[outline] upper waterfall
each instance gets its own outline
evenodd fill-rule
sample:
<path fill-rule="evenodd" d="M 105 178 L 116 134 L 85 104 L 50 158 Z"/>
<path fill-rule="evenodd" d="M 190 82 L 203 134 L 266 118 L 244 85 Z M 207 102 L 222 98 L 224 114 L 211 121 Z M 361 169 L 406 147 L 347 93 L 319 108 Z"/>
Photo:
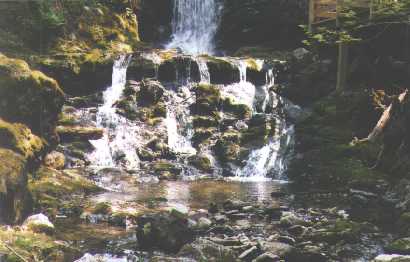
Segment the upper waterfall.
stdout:
<path fill-rule="evenodd" d="M 215 49 L 214 42 L 215 35 L 217 31 L 219 22 L 219 15 L 220 9 L 217 0 L 174 0 L 174 7 L 172 24 L 173 34 L 171 41 L 167 46 L 167 48 L 180 48 L 184 53 L 196 55 L 197 54 L 213 54 Z"/>

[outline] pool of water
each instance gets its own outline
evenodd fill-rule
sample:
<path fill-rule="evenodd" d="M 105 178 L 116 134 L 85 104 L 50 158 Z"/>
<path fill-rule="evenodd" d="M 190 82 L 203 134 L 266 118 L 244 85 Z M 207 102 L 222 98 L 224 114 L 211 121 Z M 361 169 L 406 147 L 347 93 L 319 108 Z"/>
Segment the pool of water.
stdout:
<path fill-rule="evenodd" d="M 157 206 L 165 208 L 175 208 L 188 210 L 195 209 L 207 209 L 211 203 L 220 204 L 229 199 L 240 200 L 246 202 L 256 203 L 271 202 L 276 200 L 271 197 L 272 192 L 279 191 L 286 187 L 286 183 L 282 181 L 244 181 L 222 180 L 198 180 L 196 181 L 164 181 L 157 184 L 130 184 L 118 191 L 109 191 L 92 197 L 91 201 L 110 203 L 114 208 L 129 209 L 137 209 L 152 204 L 157 204 Z"/>

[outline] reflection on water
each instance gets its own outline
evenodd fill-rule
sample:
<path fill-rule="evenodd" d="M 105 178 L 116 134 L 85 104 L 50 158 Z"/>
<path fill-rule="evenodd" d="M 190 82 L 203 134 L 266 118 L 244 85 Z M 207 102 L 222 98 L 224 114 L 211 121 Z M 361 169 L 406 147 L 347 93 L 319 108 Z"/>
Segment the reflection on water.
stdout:
<path fill-rule="evenodd" d="M 163 182 L 154 185 L 150 184 L 131 186 L 121 192 L 107 192 L 94 197 L 94 201 L 101 202 L 109 202 L 116 206 L 126 206 L 124 202 L 136 202 L 144 204 L 154 201 L 162 202 L 162 207 L 174 207 L 180 209 L 193 209 L 208 208 L 210 203 L 220 204 L 229 199 L 234 199 L 248 202 L 259 203 L 266 201 L 272 202 L 271 193 L 279 190 L 285 186 L 279 181 L 262 181 L 254 182 L 203 180 L 197 181 L 171 181 Z"/>

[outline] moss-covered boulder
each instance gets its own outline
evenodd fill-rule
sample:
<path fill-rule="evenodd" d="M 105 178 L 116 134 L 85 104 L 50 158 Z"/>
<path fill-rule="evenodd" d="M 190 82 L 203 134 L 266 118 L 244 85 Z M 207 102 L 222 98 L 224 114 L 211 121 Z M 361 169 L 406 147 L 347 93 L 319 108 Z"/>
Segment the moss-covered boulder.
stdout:
<path fill-rule="evenodd" d="M 223 162 L 223 163 L 232 162 L 238 162 L 240 161 L 241 151 L 241 146 L 231 141 L 225 141 L 221 139 L 220 138 L 215 145 L 214 149 L 215 153 L 219 160 Z"/>
<path fill-rule="evenodd" d="M 386 251 L 391 252 L 397 254 L 406 255 L 410 255 L 410 238 L 402 238 L 394 241 L 387 246 L 385 247 Z"/>
<path fill-rule="evenodd" d="M 27 159 L 31 159 L 39 155 L 43 151 L 45 147 L 45 143 L 42 139 L 35 135 L 31 133 L 31 131 L 26 125 L 17 123 L 12 124 L 5 121 L 0 118 L 0 147 L 8 148 L 23 155 Z"/>
<path fill-rule="evenodd" d="M 228 97 L 227 97 L 222 100 L 222 107 L 223 111 L 231 114 L 235 117 L 240 119 L 244 119 L 249 118 L 252 114 L 252 109 L 247 105 L 243 104 L 235 103 L 232 98 Z"/>
<path fill-rule="evenodd" d="M 196 155 L 195 156 L 191 156 L 188 160 L 191 165 L 202 171 L 206 173 L 211 173 L 212 171 L 212 164 L 210 158 L 205 155 Z"/>
<path fill-rule="evenodd" d="M 100 139 L 103 135 L 103 129 L 95 127 L 73 126 L 57 126 L 56 130 L 62 141 L 67 142 L 75 140 L 93 140 Z"/>
<path fill-rule="evenodd" d="M 78 202 L 76 196 L 80 197 L 84 195 L 94 193 L 99 191 L 99 187 L 97 186 L 91 181 L 85 178 L 80 170 L 67 170 L 59 171 L 42 165 L 29 180 L 28 184 L 28 188 L 35 202 L 35 208 L 43 210 L 48 216 L 55 216 L 59 211 L 64 210 L 65 214 L 69 216 L 80 215 L 82 207 Z"/>
<path fill-rule="evenodd" d="M 178 56 L 170 58 L 164 61 L 159 65 L 158 72 L 158 79 L 162 82 L 170 82 L 185 81 L 188 79 L 195 82 L 200 82 L 200 77 L 199 68 L 197 64 L 193 58 L 189 56 Z"/>
<path fill-rule="evenodd" d="M 27 63 L 22 60 L 9 58 L 0 53 L 0 116 L 8 121 L 24 123 L 31 129 L 34 134 L 46 137 L 50 140 L 55 137 L 53 132 L 55 121 L 56 121 L 64 100 L 64 94 L 55 80 L 38 71 L 31 70 Z"/>
<path fill-rule="evenodd" d="M 161 160 L 156 162 L 152 163 L 151 168 L 150 168 L 154 173 L 157 176 L 161 179 L 169 180 L 173 180 L 177 178 L 181 173 L 182 169 L 173 163 L 170 162 L 165 160 Z"/>
<path fill-rule="evenodd" d="M 31 199 L 26 187 L 27 181 L 27 171 L 26 164 L 27 162 L 24 156 L 12 151 L 12 150 L 0 148 L 0 222 L 12 223 L 21 221 L 27 214 L 30 209 Z"/>
<path fill-rule="evenodd" d="M 234 65 L 234 64 L 223 59 L 208 56 L 204 58 L 208 59 L 207 60 L 207 65 L 209 70 L 211 83 L 214 84 L 229 84 L 237 82 L 239 82 L 240 78 L 240 73 L 238 67 Z"/>
<path fill-rule="evenodd" d="M 218 111 L 221 105 L 221 95 L 220 91 L 216 86 L 204 84 L 200 84 L 196 86 L 195 91 L 196 101 L 191 107 L 191 113 L 202 116 L 211 116 L 218 117 Z"/>

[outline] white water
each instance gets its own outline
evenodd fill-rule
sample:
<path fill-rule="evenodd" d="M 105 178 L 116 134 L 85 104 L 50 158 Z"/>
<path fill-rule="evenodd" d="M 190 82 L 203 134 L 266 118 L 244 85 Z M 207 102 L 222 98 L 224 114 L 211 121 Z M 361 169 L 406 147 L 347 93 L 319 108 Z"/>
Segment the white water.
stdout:
<path fill-rule="evenodd" d="M 178 92 L 172 91 L 173 90 L 167 92 L 167 115 L 165 121 L 167 129 L 168 141 L 168 145 L 174 152 L 182 154 L 187 154 L 191 155 L 196 153 L 196 149 L 192 145 L 191 140 L 194 133 L 191 120 L 189 107 L 194 101 L 194 96 L 190 90 L 190 86 L 180 86 Z"/>
<path fill-rule="evenodd" d="M 200 76 L 200 81 L 201 83 L 210 84 L 210 80 L 211 81 L 209 70 L 206 61 L 199 57 L 195 59 L 198 65 Z"/>
<path fill-rule="evenodd" d="M 174 7 L 172 24 L 173 34 L 171 41 L 165 48 L 180 48 L 185 54 L 213 54 L 215 49 L 214 44 L 214 39 L 218 28 L 220 8 L 219 7 L 216 0 L 174 0 Z"/>
<path fill-rule="evenodd" d="M 116 109 L 114 103 L 119 100 L 125 87 L 127 68 L 132 56 L 127 56 L 123 55 L 114 63 L 112 75 L 112 85 L 103 92 L 103 105 L 98 108 L 96 117 L 97 127 L 104 128 L 104 137 L 98 140 L 90 140 L 91 144 L 96 148 L 88 157 L 92 165 L 100 167 L 114 167 L 123 166 L 129 169 L 138 169 L 139 165 L 139 160 L 136 149 L 139 144 L 134 135 L 137 130 L 137 126 L 130 122 L 124 117 L 116 113 Z M 121 158 L 122 164 L 117 160 Z"/>

